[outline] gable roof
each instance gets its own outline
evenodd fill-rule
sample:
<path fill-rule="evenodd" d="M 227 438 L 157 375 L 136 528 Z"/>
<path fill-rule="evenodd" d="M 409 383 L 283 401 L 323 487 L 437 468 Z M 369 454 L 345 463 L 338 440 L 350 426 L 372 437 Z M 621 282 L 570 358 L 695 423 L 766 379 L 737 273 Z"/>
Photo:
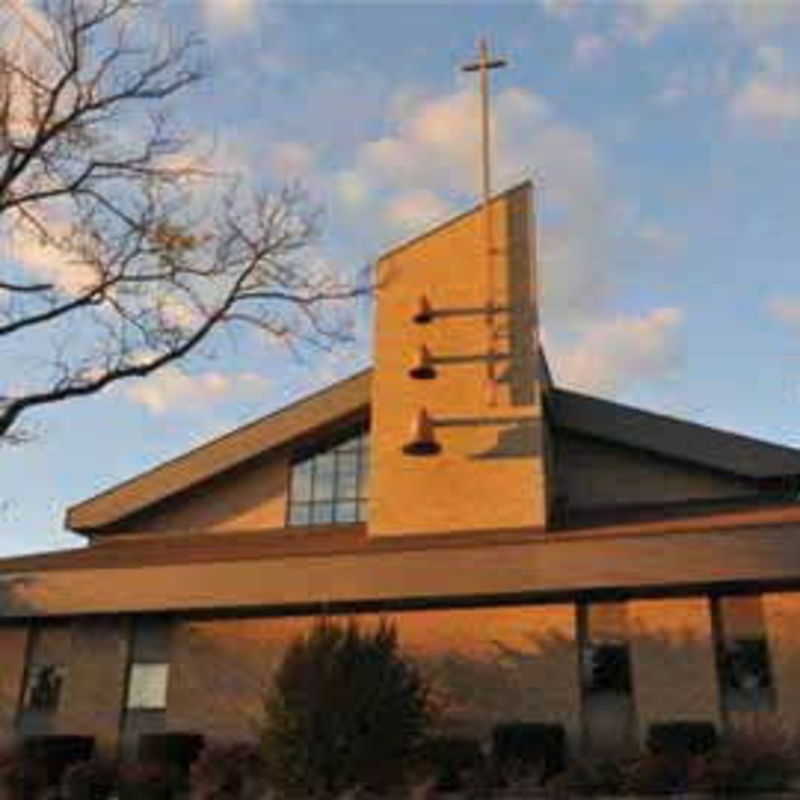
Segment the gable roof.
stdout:
<path fill-rule="evenodd" d="M 368 413 L 372 370 L 367 369 L 167 462 L 67 509 L 66 525 L 77 533 L 98 531 L 122 519 L 203 482 L 272 449 L 289 443 L 305 435 L 358 413 Z M 713 428 L 550 386 L 544 379 L 550 423 L 557 429 L 563 429 L 748 478 L 769 478 L 800 474 L 800 451 Z"/>
<path fill-rule="evenodd" d="M 66 515 L 66 526 L 77 532 L 87 532 L 100 529 L 237 466 L 250 459 L 334 422 L 368 410 L 370 392 L 371 370 L 365 370 L 203 445 L 69 508 Z"/>
<path fill-rule="evenodd" d="M 547 394 L 552 423 L 557 427 L 658 454 L 744 477 L 759 479 L 795 475 L 800 475 L 800 450 L 790 448 L 756 439 L 563 389 L 553 389 Z"/>

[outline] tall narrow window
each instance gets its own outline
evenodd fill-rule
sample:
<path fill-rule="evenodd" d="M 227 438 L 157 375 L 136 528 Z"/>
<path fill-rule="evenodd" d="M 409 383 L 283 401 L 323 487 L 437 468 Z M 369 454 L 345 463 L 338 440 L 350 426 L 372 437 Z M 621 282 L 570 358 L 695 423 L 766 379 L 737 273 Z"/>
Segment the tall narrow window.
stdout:
<path fill-rule="evenodd" d="M 292 465 L 287 524 L 291 526 L 300 526 L 353 523 L 364 521 L 366 516 L 368 470 L 369 466 L 369 437 L 366 431 L 362 430 L 357 433 L 321 449 L 305 454 Z"/>
<path fill-rule="evenodd" d="M 625 602 L 600 602 L 578 606 L 578 635 L 580 647 L 580 658 L 584 743 L 589 751 L 614 753 L 623 751 L 632 744 L 635 731 L 629 639 Z"/>
<path fill-rule="evenodd" d="M 134 621 L 126 700 L 126 708 L 130 711 L 158 711 L 166 708 L 169 673 L 169 658 L 171 631 L 170 619 L 141 617 Z"/>
<path fill-rule="evenodd" d="M 27 684 L 25 694 L 24 709 L 40 711 L 56 711 L 59 705 L 65 674 L 65 669 L 63 665 L 49 664 L 34 664 L 28 669 Z"/>
<path fill-rule="evenodd" d="M 717 597 L 711 601 L 715 626 L 718 670 L 722 700 L 726 710 L 765 710 L 773 708 L 775 702 L 771 667 L 761 599 L 759 595 Z"/>

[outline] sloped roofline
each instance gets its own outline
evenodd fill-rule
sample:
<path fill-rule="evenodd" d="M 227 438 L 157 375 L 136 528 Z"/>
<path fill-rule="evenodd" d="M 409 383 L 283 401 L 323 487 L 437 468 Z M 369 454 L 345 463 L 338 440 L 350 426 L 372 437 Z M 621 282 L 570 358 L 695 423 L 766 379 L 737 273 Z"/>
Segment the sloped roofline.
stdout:
<path fill-rule="evenodd" d="M 285 444 L 309 432 L 368 408 L 372 369 L 368 368 L 326 388 L 191 450 L 68 508 L 65 523 L 70 530 L 81 533 L 98 530 L 237 466 L 269 450 Z"/>
<path fill-rule="evenodd" d="M 361 411 L 368 414 L 372 368 L 367 369 L 140 474 L 68 509 L 66 519 L 67 528 L 80 533 L 98 531 L 122 519 L 216 476 L 274 448 L 287 444 L 315 430 Z M 800 451 L 714 428 L 551 386 L 544 354 L 540 353 L 550 423 L 555 427 L 725 472 L 756 479 L 800 475 Z"/>
<path fill-rule="evenodd" d="M 560 388 L 554 388 L 548 395 L 548 405 L 554 425 L 571 431 L 747 478 L 762 479 L 800 475 L 800 450 L 791 448 L 746 436 Z"/>
<path fill-rule="evenodd" d="M 480 201 L 467 209 L 432 225 L 420 233 L 414 234 L 408 238 L 401 241 L 381 253 L 377 260 L 381 261 L 394 255 L 407 248 L 417 244 L 423 240 L 437 234 L 446 228 L 481 210 L 484 202 Z M 533 190 L 533 183 L 531 179 L 526 179 L 491 195 L 490 202 L 494 203 L 502 198 L 522 190 Z"/>

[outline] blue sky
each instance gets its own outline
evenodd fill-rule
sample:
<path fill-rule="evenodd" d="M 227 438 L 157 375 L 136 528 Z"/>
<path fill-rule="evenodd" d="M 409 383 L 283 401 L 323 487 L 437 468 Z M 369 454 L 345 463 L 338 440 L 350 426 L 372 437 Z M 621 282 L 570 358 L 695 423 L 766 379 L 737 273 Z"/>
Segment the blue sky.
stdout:
<path fill-rule="evenodd" d="M 800 225 L 796 224 L 800 176 L 800 5 L 793 0 L 594 0 L 511 0 L 444 2 L 277 3 L 267 0 L 166 0 L 166 17 L 181 30 L 197 29 L 207 37 L 210 79 L 172 105 L 202 145 L 213 142 L 216 165 L 271 186 L 298 178 L 324 210 L 324 234 L 313 250 L 312 259 L 346 272 L 361 269 L 389 245 L 474 203 L 477 188 L 475 84 L 457 68 L 474 55 L 478 37 L 485 34 L 510 66 L 493 74 L 497 188 L 530 176 L 537 183 L 540 293 L 546 351 L 559 384 L 778 442 L 800 446 Z M 80 544 L 61 527 L 65 507 L 369 363 L 369 307 L 363 302 L 357 309 L 357 342 L 339 351 L 297 360 L 269 341 L 219 339 L 203 357 L 147 379 L 29 416 L 34 441 L 1 451 L 0 555 Z"/>

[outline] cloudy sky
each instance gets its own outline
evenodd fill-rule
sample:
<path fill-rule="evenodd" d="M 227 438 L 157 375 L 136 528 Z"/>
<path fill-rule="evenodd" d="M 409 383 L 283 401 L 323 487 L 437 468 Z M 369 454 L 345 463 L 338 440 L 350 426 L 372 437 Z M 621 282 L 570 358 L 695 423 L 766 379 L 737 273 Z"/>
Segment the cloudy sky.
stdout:
<path fill-rule="evenodd" d="M 800 4 L 793 0 L 557 0 L 299 2 L 263 0 L 164 0 L 168 17 L 181 31 L 201 31 L 208 41 L 209 80 L 186 95 L 174 109 L 225 169 L 274 185 L 299 178 L 324 210 L 324 234 L 311 257 L 341 270 L 359 270 L 390 244 L 473 204 L 476 193 L 477 116 L 474 78 L 458 72 L 484 33 L 510 66 L 493 74 L 497 188 L 531 177 L 538 187 L 542 319 L 547 353 L 558 384 L 774 441 L 800 446 Z M 351 347 L 298 360 L 277 347 L 246 340 L 212 347 L 209 356 L 27 418 L 36 436 L 28 445 L 0 450 L 0 555 L 80 544 L 61 527 L 65 507 L 369 363 L 369 308 L 358 308 L 357 340 Z"/>

